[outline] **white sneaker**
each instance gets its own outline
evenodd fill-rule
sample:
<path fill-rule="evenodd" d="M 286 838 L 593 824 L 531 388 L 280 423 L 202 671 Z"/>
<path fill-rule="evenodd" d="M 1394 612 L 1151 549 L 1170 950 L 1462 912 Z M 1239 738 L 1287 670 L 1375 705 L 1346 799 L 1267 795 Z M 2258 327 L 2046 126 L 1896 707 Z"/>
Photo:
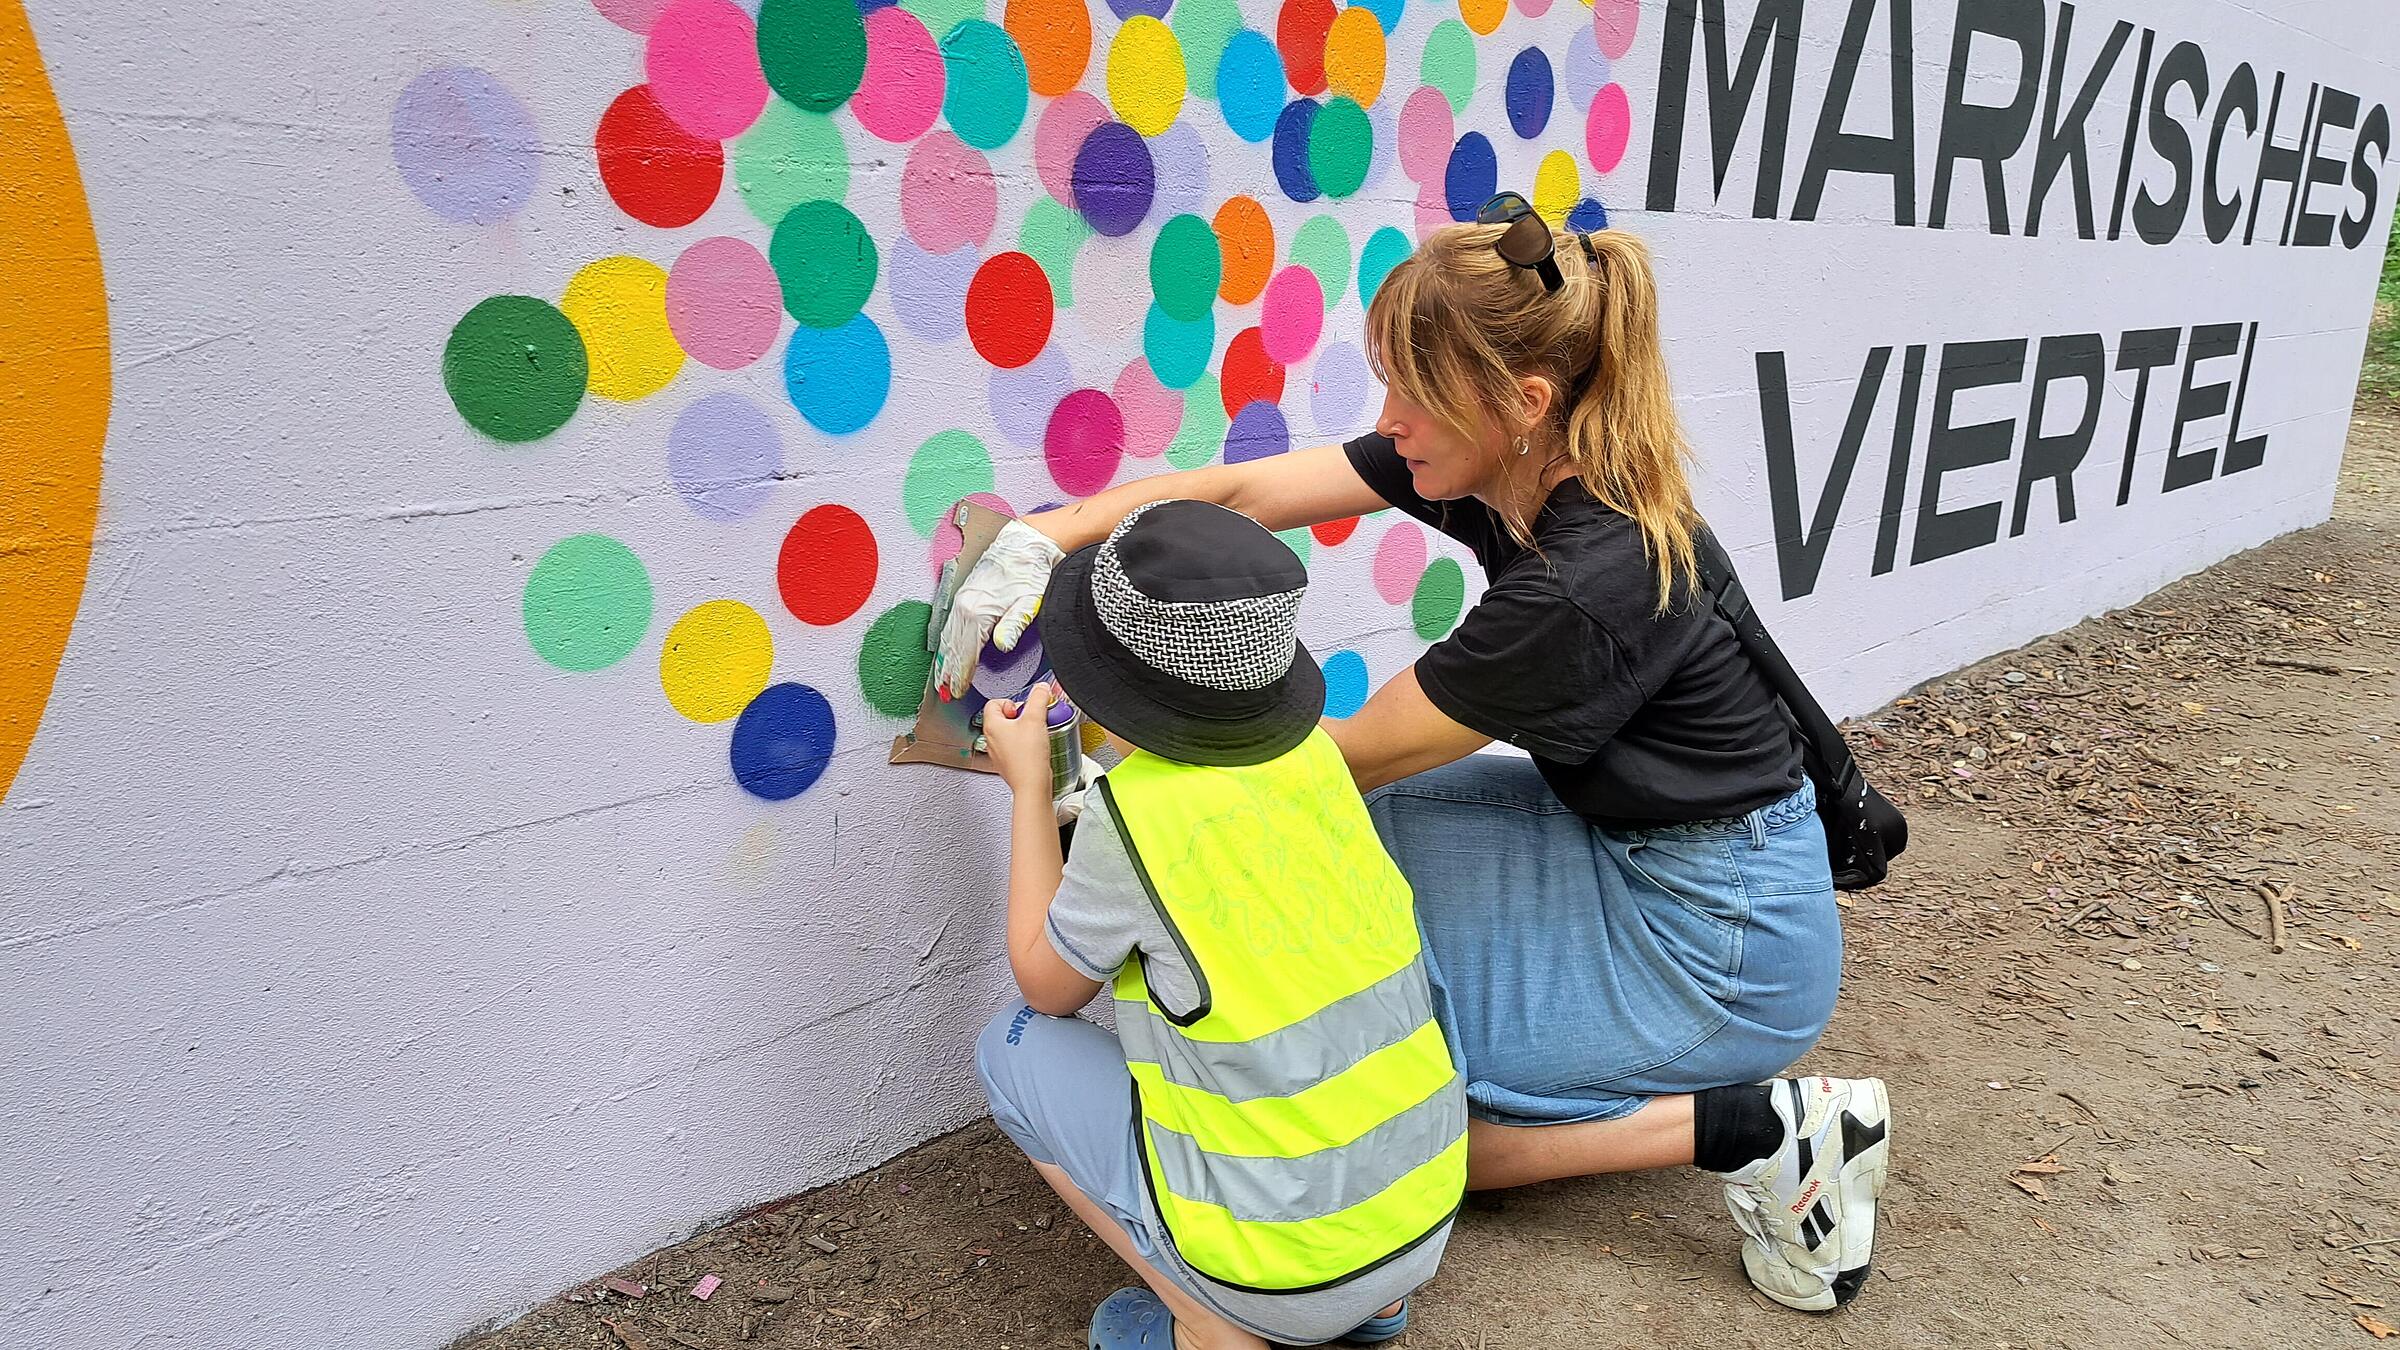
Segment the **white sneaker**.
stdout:
<path fill-rule="evenodd" d="M 1855 1298 L 1869 1271 L 1878 1200 L 1888 1168 L 1890 1115 L 1885 1085 L 1880 1079 L 1781 1078 L 1766 1085 L 1786 1134 L 1771 1154 L 1723 1177 L 1727 1209 L 1744 1234 L 1743 1265 L 1754 1287 L 1781 1304 L 1804 1311 L 1826 1312 Z"/>

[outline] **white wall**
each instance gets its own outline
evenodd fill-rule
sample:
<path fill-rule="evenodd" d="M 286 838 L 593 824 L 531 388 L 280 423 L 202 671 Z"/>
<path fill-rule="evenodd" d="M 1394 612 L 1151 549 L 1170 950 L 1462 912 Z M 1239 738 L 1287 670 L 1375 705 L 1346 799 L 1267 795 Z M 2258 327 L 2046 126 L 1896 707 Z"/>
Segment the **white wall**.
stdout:
<path fill-rule="evenodd" d="M 741 1206 L 853 1172 L 978 1113 L 966 1051 L 1007 978 L 996 947 L 1003 806 L 990 780 L 884 763 L 898 721 L 869 706 L 858 665 L 870 621 L 927 590 L 929 545 L 900 507 L 910 456 L 934 432 L 961 427 L 991 448 L 1000 496 L 1027 508 L 1063 495 L 968 339 L 926 340 L 897 311 L 903 185 L 909 151 L 833 114 L 851 166 L 847 202 L 878 240 L 883 271 L 865 308 L 892 350 L 890 399 L 862 431 L 829 436 L 796 412 L 783 380 L 788 317 L 763 360 L 729 372 L 688 360 L 665 388 L 629 402 L 587 395 L 561 430 L 512 446 L 471 430 L 444 387 L 442 352 L 462 314 L 495 293 L 560 300 L 578 267 L 620 253 L 668 266 L 702 237 L 770 238 L 730 179 L 698 223 L 664 230 L 629 218 L 595 172 L 592 129 L 644 66 L 639 1 L 108 7 L 35 0 L 32 20 L 80 161 L 107 275 L 116 384 L 91 575 L 40 731 L 0 810 L 0 1160 L 12 1219 L 0 1241 L 1 1342 L 46 1347 L 430 1345 Z M 1796 659 L 1848 711 L 2327 514 L 2395 173 L 2383 138 L 2372 195 L 2352 189 L 2349 132 L 2326 134 L 2345 180 L 2317 190 L 2371 224 L 2355 247 L 2273 247 L 2285 196 L 2273 186 L 2257 244 L 2209 243 L 2196 213 L 2171 243 L 2077 238 L 2063 182 L 2035 239 L 2021 225 L 2034 148 L 2006 162 L 2014 232 L 1988 233 L 1977 166 L 1961 167 L 1948 229 L 1894 225 L 1890 179 L 1834 174 L 1816 221 L 1789 220 L 1849 6 L 1810 0 L 1801 16 L 1780 219 L 1751 219 L 1759 113 L 1745 128 L 1723 198 L 1711 189 L 1705 73 L 1696 77 L 1674 210 L 1649 203 L 1668 4 L 1534 2 L 1474 41 L 1476 85 L 1455 125 L 1490 137 L 1503 185 L 1530 187 L 1543 151 L 1565 150 L 1583 190 L 1653 244 L 1705 500 Z M 1895 569 L 1872 573 L 1904 349 L 1929 343 L 1911 461 L 1922 470 L 1943 343 L 2099 332 L 2111 367 L 2070 525 L 2040 487 L 2024 535 L 1912 565 L 1920 473 L 1904 478 Z M 735 723 L 683 717 L 661 692 L 661 648 L 676 617 L 713 599 L 748 604 L 772 635 L 771 679 L 821 690 L 838 732 L 823 778 L 787 801 L 747 792 L 728 767 Z M 2205 52 L 2213 109 L 2234 64 L 2390 104 L 2400 40 L 2374 0 L 2252 6 L 2214 0 L 2078 4 L 2069 85 L 2119 18 Z M 1352 198 L 1296 204 L 1208 98 L 1184 99 L 1164 197 L 1208 216 L 1237 189 L 1266 203 L 1282 266 L 1301 222 L 1330 213 L 1357 250 L 1375 227 L 1422 228 L 1411 164 L 1390 152 L 1439 4 L 1401 8 L 1373 121 L 1379 162 Z M 2160 491 L 2182 365 L 2154 378 L 2126 506 L 2114 504 L 2134 380 L 2112 368 L 2127 329 L 2258 324 L 2241 430 L 2271 438 L 2257 469 Z M 412 79 L 454 64 L 487 70 L 539 128 L 528 193 L 409 183 L 395 167 L 394 108 Z M 524 628 L 527 574 L 558 540 L 599 532 L 640 558 L 654 601 L 629 655 L 588 673 L 545 661 Z M 1800 520 L 1811 517 L 1862 362 L 1895 347 L 1815 589 L 1780 604 L 1757 354 L 1786 353 Z M 1410 568 L 1373 584 L 1387 516 L 1312 554 L 1307 634 L 1320 653 L 1354 650 L 1378 684 L 1414 657 Z M 1140 351 L 1157 206 L 1128 237 L 1086 242 L 1046 357 L 1103 390 Z M 714 520 L 685 503 L 668 474 L 668 432 L 696 399 L 732 391 L 772 419 L 784 458 L 747 515 Z M 803 622 L 778 599 L 777 550 L 800 513 L 833 502 L 865 517 L 881 560 L 864 606 L 826 625 Z M 1915 0 L 1916 220 L 1928 216 L 1956 0 Z M 1632 143 L 1614 172 L 1598 173 L 1586 134 L 1595 14 L 1616 45 Z M 2107 233 L 2138 33 L 2100 95 L 2089 138 L 2101 234 Z M 1022 129 L 991 153 L 1002 252 L 1038 197 L 1035 96 Z M 1557 106 L 1536 140 L 1510 129 L 1504 74 L 1528 44 L 1552 54 Z M 1300 442 L 1363 431 L 1372 412 L 1317 411 L 1315 355 L 1295 363 L 1281 406 Z M 1849 125 L 1887 132 L 1885 9 L 1876 6 Z M 2022 430 L 2004 462 L 1945 476 L 1945 510 L 2012 495 Z M 2017 76 L 1999 43 L 1974 46 L 1966 97 L 2005 105 Z M 2024 380 L 1959 396 L 1954 425 L 2025 416 Z M 1113 12 L 1096 4 L 1085 88 L 1104 97 Z M 1217 302 L 1211 374 L 1259 307 Z M 1356 278 L 1325 319 L 1325 343 L 1358 339 Z M 2257 150 L 2236 133 L 2222 160 L 2247 193 Z M 2132 181 L 2168 188 L 2147 128 Z M 2053 390 L 2052 431 L 2082 407 L 2072 380 Z M 611 351 L 634 321 L 609 315 L 585 335 Z M 2223 446 L 2223 414 L 2198 419 L 2186 442 Z M 709 666 L 741 702 L 765 680 Z M 1758 4 L 1730 0 L 1736 54 Z M 1275 9 L 1243 0 L 1244 21 L 1274 34 Z"/>

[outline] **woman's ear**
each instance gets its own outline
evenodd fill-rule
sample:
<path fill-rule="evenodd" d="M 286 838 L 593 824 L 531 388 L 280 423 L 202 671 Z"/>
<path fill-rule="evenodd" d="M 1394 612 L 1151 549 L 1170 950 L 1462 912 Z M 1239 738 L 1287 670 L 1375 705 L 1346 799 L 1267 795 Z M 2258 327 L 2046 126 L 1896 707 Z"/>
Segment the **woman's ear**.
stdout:
<path fill-rule="evenodd" d="M 1544 376 L 1528 376 L 1520 380 L 1520 391 L 1529 424 L 1540 424 L 1552 409 L 1555 401 L 1555 391 L 1550 381 Z"/>

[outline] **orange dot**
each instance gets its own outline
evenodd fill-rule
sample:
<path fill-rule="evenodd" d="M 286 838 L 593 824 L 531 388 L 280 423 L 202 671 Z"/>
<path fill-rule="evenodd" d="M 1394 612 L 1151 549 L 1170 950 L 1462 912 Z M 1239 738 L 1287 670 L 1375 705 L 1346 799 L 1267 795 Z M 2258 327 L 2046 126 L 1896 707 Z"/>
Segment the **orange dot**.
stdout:
<path fill-rule="evenodd" d="M 1325 45 L 1324 66 L 1330 89 L 1351 98 L 1362 107 L 1373 106 L 1385 79 L 1387 52 L 1384 32 L 1373 11 L 1362 6 L 1343 10 L 1333 21 Z"/>
<path fill-rule="evenodd" d="M 1053 98 L 1078 86 L 1089 62 L 1092 35 L 1088 11 L 1081 0 L 1007 0 L 1002 25 L 1019 47 L 1027 67 L 1028 82 L 1032 92 Z"/>
<path fill-rule="evenodd" d="M 1497 29 L 1506 13 L 1508 0 L 1460 0 L 1461 18 L 1476 35 L 1489 35 Z"/>
<path fill-rule="evenodd" d="M 1243 305 L 1259 297 L 1272 270 L 1276 255 L 1272 224 L 1262 206 L 1249 196 L 1234 196 L 1218 209 L 1213 221 L 1223 259 L 1219 295 L 1230 304 Z"/>

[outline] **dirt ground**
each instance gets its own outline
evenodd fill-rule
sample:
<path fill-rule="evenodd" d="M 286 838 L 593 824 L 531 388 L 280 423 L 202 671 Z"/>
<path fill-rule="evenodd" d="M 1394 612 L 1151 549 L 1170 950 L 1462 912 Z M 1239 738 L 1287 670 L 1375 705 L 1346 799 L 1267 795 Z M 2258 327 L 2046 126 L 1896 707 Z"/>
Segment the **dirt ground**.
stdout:
<path fill-rule="evenodd" d="M 1938 682 L 1853 725 L 1869 775 L 1911 808 L 1914 844 L 1886 887 L 1847 898 L 1848 986 L 1827 1039 L 1804 1068 L 1888 1079 L 1895 1107 L 1894 1160 L 1871 1281 L 1851 1308 L 1818 1320 L 1771 1305 L 1748 1290 L 1714 1184 L 1690 1170 L 1558 1183 L 1471 1200 L 1440 1278 L 1420 1295 L 1405 1346 L 1464 1350 L 1631 1345 L 1780 1346 L 1798 1340 L 1866 1347 L 2367 1346 L 2400 1326 L 2400 963 L 2400 754 L 2400 403 L 2360 406 L 2333 522 L 2238 557 L 2121 610 Z M 987 1123 L 931 1143 L 867 1175 L 792 1199 L 614 1272 L 650 1292 L 637 1300 L 594 1281 L 540 1307 L 474 1350 L 1069 1347 L 1122 1272 Z M 724 1283 L 706 1303 L 686 1291 L 712 1272 Z"/>

